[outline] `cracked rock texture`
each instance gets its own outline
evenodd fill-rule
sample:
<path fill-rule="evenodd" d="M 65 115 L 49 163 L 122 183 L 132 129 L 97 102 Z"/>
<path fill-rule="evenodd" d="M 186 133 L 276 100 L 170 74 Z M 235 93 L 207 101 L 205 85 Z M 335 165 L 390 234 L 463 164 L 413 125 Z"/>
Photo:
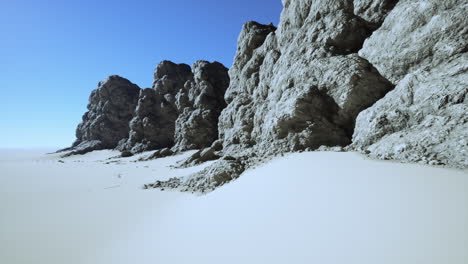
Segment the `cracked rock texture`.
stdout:
<path fill-rule="evenodd" d="M 400 1 L 386 19 L 382 26 L 367 40 L 359 54 L 373 63 L 388 79 L 397 84 L 396 88 L 373 106 L 360 114 L 357 120 L 353 141 L 353 147 L 367 153 L 373 158 L 392 159 L 403 161 L 426 163 L 434 165 L 443 164 L 453 167 L 468 168 L 468 57 L 466 52 L 468 45 L 468 32 L 467 23 L 468 3 L 464 1 L 427 1 Z"/>
<path fill-rule="evenodd" d="M 383 22 L 386 16 L 393 8 L 397 4 L 398 0 L 354 0 L 354 13 L 363 19 L 368 22 L 371 27 L 376 27 L 380 26 Z"/>
<path fill-rule="evenodd" d="M 136 105 L 140 88 L 126 79 L 116 75 L 113 75 L 100 82 L 97 89 L 91 93 L 88 105 L 88 111 L 83 116 L 82 121 L 78 126 L 76 130 L 76 135 L 77 139 L 70 150 L 72 150 L 72 154 L 83 154 L 94 150 L 110 148 L 115 148 L 121 139 L 128 137 L 129 131 L 129 122 L 133 115 Z"/>
<path fill-rule="evenodd" d="M 420 69 L 432 68 L 451 57 L 468 51 L 468 31 L 466 14 L 468 13 L 468 2 L 464 0 L 401 0 L 388 15 L 381 27 L 370 36 L 365 42 L 363 47 L 358 54 L 373 64 L 385 78 L 396 84 L 408 74 Z"/>
<path fill-rule="evenodd" d="M 217 130 L 218 117 L 221 111 L 225 107 L 224 94 L 229 82 L 228 69 L 218 62 L 197 61 L 192 68 L 185 64 L 176 64 L 169 61 L 163 61 L 156 67 L 155 78 L 152 89 L 145 89 L 141 90 L 134 116 L 130 123 L 130 137 L 126 140 L 122 141 L 119 149 L 136 153 L 149 150 L 172 147 L 174 151 L 179 151 L 210 146 L 212 142 L 216 140 L 218 135 Z"/>
<path fill-rule="evenodd" d="M 359 112 L 372 105 L 394 87 L 392 84 L 382 77 L 373 66 L 353 52 L 359 49 L 367 35 L 366 25 L 355 15 L 353 1 L 301 1 L 283 1 L 284 8 L 278 29 L 253 22 L 245 23 L 238 40 L 238 50 L 232 67 L 229 71 L 231 82 L 225 97 L 228 105 L 221 115 L 219 123 L 220 137 L 223 141 L 225 154 L 236 156 L 252 153 L 259 155 L 269 155 L 283 152 L 317 148 L 323 145 L 332 146 L 345 146 L 351 142 L 355 119 Z"/>
<path fill-rule="evenodd" d="M 237 175 L 245 169 L 271 156 L 284 152 L 327 148 L 347 145 L 354 141 L 351 148 L 361 150 L 376 158 L 420 162 L 466 168 L 468 144 L 467 110 L 467 35 L 467 1 L 387 0 L 368 1 L 282 0 L 284 7 L 278 29 L 272 26 L 249 22 L 245 24 L 239 37 L 237 53 L 232 67 L 229 71 L 231 82 L 225 96 L 228 105 L 222 112 L 219 122 L 219 136 L 223 146 L 223 158 L 201 172 L 177 181 L 178 189 L 203 192 L 232 179 L 222 175 Z"/>
<path fill-rule="evenodd" d="M 218 137 L 218 121 L 220 113 L 226 106 L 224 95 L 229 84 L 229 80 L 228 69 L 220 63 L 216 62 L 210 63 L 206 61 L 198 61 L 192 66 L 193 78 L 185 84 L 184 89 L 180 90 L 176 96 L 176 102 L 177 108 L 180 113 L 175 123 L 175 146 L 172 148 L 176 151 L 182 151 L 190 149 L 197 149 L 210 146 Z"/>
<path fill-rule="evenodd" d="M 310 150 L 359 150 L 375 158 L 445 165 L 462 168 L 468 168 L 468 98 L 468 26 L 468 2 L 459 0 L 282 0 L 284 7 L 278 27 L 251 22 L 245 23 L 239 36 L 237 50 L 232 67 L 228 70 L 218 62 L 198 61 L 192 66 L 164 61 L 156 68 L 153 88 L 141 90 L 126 80 L 112 75 L 92 94 L 89 109 L 78 129 L 76 146 L 80 152 L 95 148 L 114 148 L 117 144 L 126 155 L 152 149 L 163 149 L 154 153 L 154 158 L 190 149 L 201 149 L 182 164 L 188 166 L 215 159 L 219 159 L 201 172 L 184 178 L 150 184 L 145 188 L 174 188 L 187 191 L 207 192 L 237 177 L 246 169 L 283 152 Z M 107 91 L 114 90 L 119 99 Z"/>
<path fill-rule="evenodd" d="M 190 66 L 185 64 L 178 64 L 168 61 L 162 61 L 156 68 L 154 75 L 154 80 L 152 89 L 143 89 L 140 93 L 134 117 L 130 123 L 130 137 L 119 146 L 119 149 L 129 151 L 133 153 L 162 148 L 172 147 L 174 140 L 175 122 L 179 114 L 176 102 L 176 96 L 178 92 L 184 88 L 185 83 L 192 78 L 192 74 Z"/>

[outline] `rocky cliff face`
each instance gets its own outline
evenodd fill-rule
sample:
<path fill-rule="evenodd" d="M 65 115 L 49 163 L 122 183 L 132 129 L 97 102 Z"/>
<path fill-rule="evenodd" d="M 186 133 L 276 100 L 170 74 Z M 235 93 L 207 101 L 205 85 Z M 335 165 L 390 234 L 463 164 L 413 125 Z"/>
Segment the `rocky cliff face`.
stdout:
<path fill-rule="evenodd" d="M 153 88 L 140 90 L 131 120 L 126 131 L 112 138 L 129 138 L 120 141 L 119 148 L 134 153 L 150 149 L 171 147 L 174 152 L 190 149 L 202 149 L 183 164 L 189 165 L 220 157 L 219 161 L 199 173 L 186 178 L 156 183 L 146 187 L 168 187 L 191 191 L 207 191 L 239 176 L 243 170 L 271 156 L 290 151 L 314 150 L 319 148 L 337 146 L 360 151 L 376 158 L 449 165 L 464 168 L 468 167 L 467 95 L 468 91 L 467 61 L 468 39 L 467 20 L 468 2 L 459 0 L 332 0 L 283 0 L 284 9 L 278 27 L 251 22 L 245 23 L 239 36 L 237 52 L 229 72 L 220 63 L 197 62 L 192 66 L 163 62 L 157 67 Z M 129 120 L 126 111 L 122 120 Z"/>
<path fill-rule="evenodd" d="M 225 106 L 224 94 L 229 83 L 229 78 L 226 67 L 217 62 L 197 61 L 192 68 L 185 64 L 177 64 L 167 61 L 163 61 L 156 67 L 155 78 L 152 89 L 143 89 L 140 93 L 135 115 L 130 123 L 130 136 L 128 140 L 123 140 L 118 149 L 135 153 L 150 150 L 168 148 L 172 148 L 177 151 L 207 147 L 218 138 L 217 128 L 218 118 L 221 111 Z"/>
<path fill-rule="evenodd" d="M 468 34 L 467 21 L 468 3 L 464 1 L 426 1 L 400 1 L 386 19 L 381 27 L 369 38 L 365 41 L 364 46 L 359 55 L 369 60 L 388 79 L 398 86 L 395 89 L 376 104 L 359 115 L 353 139 L 353 147 L 367 153 L 372 157 L 433 164 L 442 164 L 464 168 L 468 167 L 468 53 Z"/>
<path fill-rule="evenodd" d="M 200 173 L 175 181 L 155 183 L 153 187 L 170 187 L 188 191 L 208 191 L 239 176 L 244 169 L 272 155 L 284 152 L 316 149 L 320 146 L 344 146 L 352 143 L 350 150 L 357 149 L 377 158 L 451 165 L 455 167 L 467 167 L 468 140 L 467 117 L 467 34 L 465 27 L 467 20 L 462 14 L 466 13 L 467 4 L 460 1 L 333 0 L 283 0 L 284 9 L 278 29 L 253 22 L 246 22 L 239 37 L 237 54 L 230 72 L 231 82 L 225 97 L 228 105 L 220 116 L 219 131 L 223 146 L 223 158 Z"/>
<path fill-rule="evenodd" d="M 179 91 L 183 90 L 186 82 L 193 78 L 190 66 L 183 64 L 178 64 L 168 61 L 162 61 L 156 68 L 154 75 L 153 88 L 142 90 L 139 97 L 135 115 L 130 123 L 130 137 L 126 140 L 122 141 L 119 149 L 136 153 L 148 150 L 171 147 L 174 143 L 175 122 L 179 113 L 176 104 L 176 96 Z"/>
<path fill-rule="evenodd" d="M 180 90 L 176 96 L 176 103 L 179 115 L 175 123 L 175 142 L 174 151 L 181 151 L 191 149 L 198 149 L 210 146 L 218 137 L 218 123 L 219 115 L 226 105 L 224 95 L 229 84 L 229 80 L 228 69 L 218 62 L 211 63 L 204 61 L 198 61 L 193 66 L 193 78 L 185 84 L 184 89 Z"/>

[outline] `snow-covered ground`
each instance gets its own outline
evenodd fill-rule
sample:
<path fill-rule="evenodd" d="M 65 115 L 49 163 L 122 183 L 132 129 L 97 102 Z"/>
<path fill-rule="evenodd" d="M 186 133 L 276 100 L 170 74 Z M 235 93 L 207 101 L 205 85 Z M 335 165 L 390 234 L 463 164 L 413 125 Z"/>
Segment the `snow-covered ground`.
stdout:
<path fill-rule="evenodd" d="M 468 264 L 468 173 L 463 171 L 368 160 L 354 153 L 314 152 L 288 155 L 248 171 L 237 180 L 205 196 L 141 189 L 142 185 L 156 180 L 185 175 L 201 169 L 208 164 L 186 169 L 172 169 L 168 167 L 191 153 L 145 162 L 131 162 L 137 158 L 106 160 L 118 153 L 111 151 L 101 151 L 64 159 L 38 151 L 0 151 L 0 263 L 10 264 L 25 263 L 66 264 L 175 263 L 260 263 L 381 264 L 385 263 Z"/>

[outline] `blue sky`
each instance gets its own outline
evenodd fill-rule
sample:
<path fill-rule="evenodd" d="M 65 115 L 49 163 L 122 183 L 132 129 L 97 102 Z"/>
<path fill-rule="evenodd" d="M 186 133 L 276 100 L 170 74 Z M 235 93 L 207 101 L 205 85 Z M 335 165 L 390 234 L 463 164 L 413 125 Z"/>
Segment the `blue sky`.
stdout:
<path fill-rule="evenodd" d="M 224 0 L 108 1 L 90 0 L 74 1 L 0 0 L 0 144 L 0 148 L 21 148 L 62 147 L 70 145 L 75 138 L 75 129 L 86 109 L 89 93 L 96 88 L 98 82 L 109 75 L 118 74 L 143 87 L 151 87 L 154 67 L 163 59 L 191 64 L 199 59 L 220 61 L 230 68 L 235 53 L 237 37 L 244 22 L 253 20 L 266 24 L 272 22 L 277 26 L 282 6 L 280 0 Z"/>

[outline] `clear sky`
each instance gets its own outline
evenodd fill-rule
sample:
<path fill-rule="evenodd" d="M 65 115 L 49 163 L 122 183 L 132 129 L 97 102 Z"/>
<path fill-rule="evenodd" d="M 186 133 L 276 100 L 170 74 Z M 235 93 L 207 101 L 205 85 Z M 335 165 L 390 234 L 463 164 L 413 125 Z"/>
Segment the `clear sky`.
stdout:
<path fill-rule="evenodd" d="M 75 1 L 57 0 L 0 0 L 0 148 L 19 148 L 64 147 L 70 145 L 75 138 L 75 129 L 85 111 L 90 91 L 96 88 L 98 82 L 109 75 L 117 74 L 126 78 L 143 88 L 151 86 L 155 66 L 162 60 L 191 64 L 196 60 L 216 60 L 230 67 L 235 54 L 237 38 L 244 22 L 253 20 L 266 24 L 272 22 L 277 26 L 282 6 L 280 0 L 134 0 L 130 1 L 86 0 Z"/>

